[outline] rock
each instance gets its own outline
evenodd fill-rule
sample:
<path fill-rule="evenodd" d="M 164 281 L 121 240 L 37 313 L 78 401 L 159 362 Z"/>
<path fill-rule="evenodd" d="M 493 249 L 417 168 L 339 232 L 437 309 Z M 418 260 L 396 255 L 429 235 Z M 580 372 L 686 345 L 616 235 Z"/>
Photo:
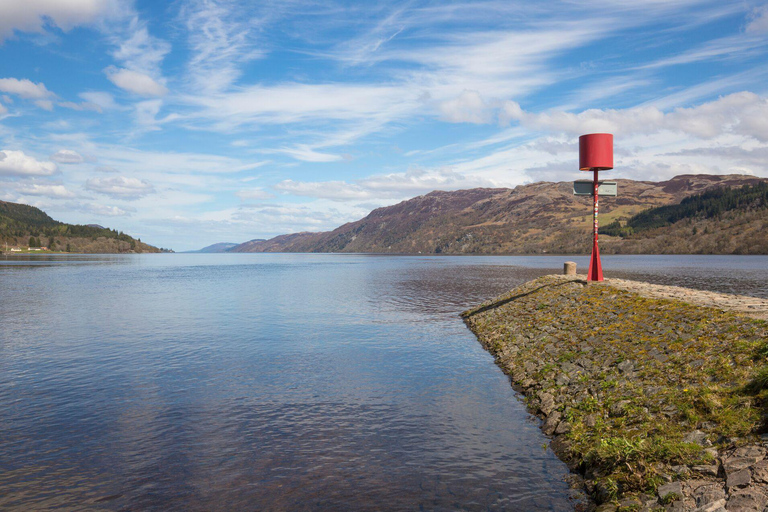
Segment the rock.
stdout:
<path fill-rule="evenodd" d="M 727 474 L 729 474 L 734 471 L 737 471 L 748 468 L 764 458 L 766 452 L 764 447 L 752 445 L 742 447 L 738 448 L 728 457 L 723 460 L 723 465 Z"/>
<path fill-rule="evenodd" d="M 670 468 L 672 472 L 679 476 L 684 476 L 690 473 L 690 469 L 686 466 L 682 465 L 677 465 L 675 466 L 671 466 L 671 468 Z"/>
<path fill-rule="evenodd" d="M 726 501 L 724 498 L 712 502 L 702 506 L 696 508 L 694 512 L 726 512 Z"/>
<path fill-rule="evenodd" d="M 754 481 L 764 483 L 768 483 L 768 460 L 761 460 L 754 465 L 752 469 L 752 476 Z"/>
<path fill-rule="evenodd" d="M 727 474 L 727 480 L 726 485 L 729 490 L 739 487 L 744 487 L 748 485 L 751 481 L 752 477 L 750 469 L 741 469 L 743 470 L 733 471 Z"/>
<path fill-rule="evenodd" d="M 711 483 L 708 485 L 704 485 L 693 491 L 693 496 L 697 509 L 706 509 L 707 507 L 711 507 L 714 509 L 725 506 L 726 495 L 720 484 Z M 714 504 L 718 504 L 718 506 L 711 506 Z"/>
<path fill-rule="evenodd" d="M 564 434 L 570 432 L 571 428 L 570 424 L 566 421 L 561 421 L 555 430 L 555 434 L 559 435 Z"/>
<path fill-rule="evenodd" d="M 672 417 L 678 414 L 679 411 L 677 407 L 670 405 L 665 407 L 661 410 L 661 411 L 664 415 L 671 418 Z"/>
<path fill-rule="evenodd" d="M 716 460 L 719 454 L 717 448 L 713 448 L 711 447 L 705 449 L 704 452 L 708 454 L 712 457 L 713 460 Z"/>
<path fill-rule="evenodd" d="M 634 365 L 632 361 L 626 360 L 618 364 L 617 367 L 620 373 L 624 374 L 631 373 L 634 371 Z"/>
<path fill-rule="evenodd" d="M 598 418 L 597 414 L 593 413 L 592 413 L 584 417 L 584 424 L 586 427 L 591 428 L 595 427 Z"/>
<path fill-rule="evenodd" d="M 658 501 L 656 498 L 652 498 L 654 499 L 647 500 L 642 504 L 644 505 L 640 508 L 640 512 L 651 512 L 657 510 L 658 510 L 659 506 L 660 506 Z"/>
<path fill-rule="evenodd" d="M 542 431 L 547 435 L 552 435 L 560 422 L 562 416 L 560 412 L 554 410 L 547 418 L 544 422 L 542 426 Z"/>
<path fill-rule="evenodd" d="M 766 455 L 766 450 L 764 447 L 756 445 L 747 445 L 738 448 L 734 451 L 733 456 L 738 457 L 753 457 L 757 460 L 763 459 Z"/>
<path fill-rule="evenodd" d="M 626 509 L 637 510 L 642 507 L 642 503 L 639 499 L 635 498 L 627 498 L 619 501 L 619 507 L 622 509 Z"/>
<path fill-rule="evenodd" d="M 694 444 L 707 447 L 713 445 L 707 438 L 707 434 L 699 430 L 694 431 L 689 433 L 683 438 L 683 442 Z"/>
<path fill-rule="evenodd" d="M 698 466 L 693 466 L 692 469 L 695 472 L 705 475 L 716 477 L 718 473 L 718 465 L 700 465 Z"/>
<path fill-rule="evenodd" d="M 606 503 L 613 499 L 615 495 L 615 488 L 610 487 L 603 481 L 595 481 L 594 488 L 594 495 L 598 503 Z"/>
<path fill-rule="evenodd" d="M 549 416 L 556 407 L 553 396 L 549 393 L 545 392 L 540 392 L 538 396 L 539 396 L 540 403 L 539 408 L 544 415 Z"/>
<path fill-rule="evenodd" d="M 566 385 L 570 382 L 570 378 L 565 374 L 563 373 L 559 373 L 561 374 L 558 374 L 555 380 L 555 384 L 558 386 L 562 386 Z"/>
<path fill-rule="evenodd" d="M 677 500 L 669 504 L 663 509 L 668 512 L 686 512 L 689 510 L 682 501 Z"/>
<path fill-rule="evenodd" d="M 756 489 L 745 489 L 733 492 L 727 502 L 726 510 L 730 512 L 750 512 L 755 511 L 760 512 L 765 508 L 768 503 L 768 496 Z"/>
<path fill-rule="evenodd" d="M 595 509 L 595 512 L 615 512 L 617 508 L 614 504 L 606 503 L 599 506 Z"/>
<path fill-rule="evenodd" d="M 611 405 L 609 409 L 609 413 L 611 417 L 618 417 L 626 415 L 628 406 L 632 403 L 628 400 L 621 400 Z"/>
<path fill-rule="evenodd" d="M 664 501 L 671 499 L 669 496 L 672 494 L 676 495 L 677 498 L 682 498 L 683 494 L 682 488 L 682 484 L 679 482 L 671 482 L 658 487 L 657 492 L 661 500 Z"/>

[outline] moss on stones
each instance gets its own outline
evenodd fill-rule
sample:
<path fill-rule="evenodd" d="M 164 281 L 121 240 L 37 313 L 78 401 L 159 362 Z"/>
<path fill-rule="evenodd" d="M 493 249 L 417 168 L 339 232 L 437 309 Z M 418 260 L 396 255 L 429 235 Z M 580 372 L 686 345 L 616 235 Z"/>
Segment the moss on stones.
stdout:
<path fill-rule="evenodd" d="M 557 438 L 553 445 L 560 456 L 586 479 L 586 488 L 598 502 L 615 501 L 628 496 L 654 496 L 659 485 L 701 468 L 717 467 L 720 451 L 757 441 L 757 435 L 767 430 L 764 424 L 768 402 L 768 328 L 764 322 L 741 314 L 693 305 L 680 301 L 649 298 L 603 284 L 590 284 L 557 276 L 548 276 L 530 282 L 498 298 L 463 313 L 464 320 L 518 389 L 522 390 L 532 411 L 544 419 L 543 429 Z"/>

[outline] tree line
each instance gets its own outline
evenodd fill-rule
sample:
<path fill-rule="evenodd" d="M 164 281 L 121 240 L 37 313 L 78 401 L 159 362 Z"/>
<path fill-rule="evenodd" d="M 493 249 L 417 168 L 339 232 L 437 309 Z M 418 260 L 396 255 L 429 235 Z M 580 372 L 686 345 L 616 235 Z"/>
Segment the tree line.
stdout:
<path fill-rule="evenodd" d="M 705 192 L 687 197 L 677 204 L 664 206 L 648 209 L 633 216 L 623 226 L 618 220 L 599 228 L 599 233 L 612 236 L 626 237 L 642 231 L 671 225 L 683 219 L 689 219 L 702 218 L 707 219 L 719 217 L 726 212 L 737 210 L 756 210 L 768 208 L 768 183 L 760 182 L 754 185 L 747 185 L 740 187 L 722 187 L 709 190 Z"/>

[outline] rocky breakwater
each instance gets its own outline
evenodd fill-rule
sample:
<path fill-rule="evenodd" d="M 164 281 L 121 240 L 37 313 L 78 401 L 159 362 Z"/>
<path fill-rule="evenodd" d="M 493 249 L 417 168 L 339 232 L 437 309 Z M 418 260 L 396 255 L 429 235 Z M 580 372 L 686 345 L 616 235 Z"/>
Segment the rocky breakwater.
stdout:
<path fill-rule="evenodd" d="M 465 321 L 522 394 L 531 411 L 542 419 L 541 429 L 553 438 L 552 447 L 578 476 L 599 510 L 768 511 L 768 423 L 768 324 L 761 317 L 768 311 L 768 301 L 730 296 L 713 297 L 711 293 L 616 280 L 588 285 L 581 276 L 548 276 L 530 282 L 462 314 Z"/>

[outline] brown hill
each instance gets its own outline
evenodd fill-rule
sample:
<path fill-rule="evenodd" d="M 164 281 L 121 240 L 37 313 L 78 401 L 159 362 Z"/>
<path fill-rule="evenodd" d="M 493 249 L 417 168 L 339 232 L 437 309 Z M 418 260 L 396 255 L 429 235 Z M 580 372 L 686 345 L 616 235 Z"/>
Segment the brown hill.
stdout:
<path fill-rule="evenodd" d="M 390 206 L 376 209 L 363 219 L 343 225 L 330 232 L 300 233 L 279 236 L 269 240 L 256 240 L 236 246 L 229 252 L 339 252 L 481 254 L 584 253 L 590 251 L 591 213 L 591 197 L 573 196 L 571 182 L 540 182 L 509 189 L 491 189 L 483 188 L 448 192 L 437 191 Z M 626 219 L 648 208 L 677 203 L 686 197 L 714 187 L 727 186 L 735 187 L 767 180 L 743 175 L 682 175 L 663 182 L 619 180 L 619 196 L 602 198 L 600 202 L 600 224 Z M 605 238 L 607 252 L 691 252 L 686 244 L 678 244 L 680 251 L 666 245 L 651 243 L 656 238 L 625 240 Z M 713 225 L 705 235 L 725 236 L 719 226 Z M 708 250 L 703 243 L 701 252 L 718 252 Z M 730 252 L 722 243 L 718 246 L 725 252 Z"/>

